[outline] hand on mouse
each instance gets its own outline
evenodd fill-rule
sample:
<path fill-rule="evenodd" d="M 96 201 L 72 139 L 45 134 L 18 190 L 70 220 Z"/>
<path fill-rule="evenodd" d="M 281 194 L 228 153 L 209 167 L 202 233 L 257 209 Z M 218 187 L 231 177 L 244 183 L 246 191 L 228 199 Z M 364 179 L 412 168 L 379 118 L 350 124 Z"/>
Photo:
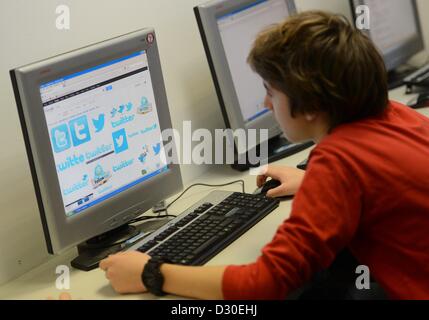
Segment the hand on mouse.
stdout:
<path fill-rule="evenodd" d="M 280 181 L 281 185 L 277 188 L 268 191 L 267 196 L 272 198 L 281 197 L 291 196 L 296 194 L 302 183 L 306 171 L 290 167 L 268 166 L 268 168 L 264 175 L 259 175 L 257 178 L 257 184 L 259 188 L 263 186 L 269 177 L 270 178 Z"/>

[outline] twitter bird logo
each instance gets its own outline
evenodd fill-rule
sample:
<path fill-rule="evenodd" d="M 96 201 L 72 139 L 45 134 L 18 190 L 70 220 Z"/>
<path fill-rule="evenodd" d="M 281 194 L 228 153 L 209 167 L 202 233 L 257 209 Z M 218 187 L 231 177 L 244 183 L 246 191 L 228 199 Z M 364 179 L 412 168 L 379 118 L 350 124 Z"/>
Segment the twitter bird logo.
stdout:
<path fill-rule="evenodd" d="M 125 128 L 116 132 L 112 133 L 112 137 L 114 145 L 115 153 L 118 154 L 128 150 L 128 145 Z"/>
<path fill-rule="evenodd" d="M 160 153 L 161 149 L 161 144 L 159 143 L 153 146 L 152 147 L 155 155 L 158 155 Z"/>
<path fill-rule="evenodd" d="M 100 114 L 98 118 L 99 119 L 92 119 L 93 124 L 96 131 L 96 133 L 97 133 L 101 132 L 104 128 L 105 122 L 105 116 L 104 114 Z"/>

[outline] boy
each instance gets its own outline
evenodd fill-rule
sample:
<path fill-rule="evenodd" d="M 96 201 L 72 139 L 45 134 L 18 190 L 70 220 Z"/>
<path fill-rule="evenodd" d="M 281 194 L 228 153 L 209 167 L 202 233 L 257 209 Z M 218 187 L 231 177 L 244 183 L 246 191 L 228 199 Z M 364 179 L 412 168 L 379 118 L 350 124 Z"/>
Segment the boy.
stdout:
<path fill-rule="evenodd" d="M 99 264 L 118 293 L 139 293 L 147 290 L 141 278 L 143 269 L 147 272 L 151 268 L 159 272 L 158 287 L 147 281 L 152 292 L 160 294 L 164 292 L 189 297 L 207 299 L 284 299 L 292 292 L 307 283 L 314 274 L 330 266 L 339 252 L 347 247 L 362 265 L 368 266 L 372 275 L 392 299 L 429 299 L 429 119 L 402 105 L 388 100 L 386 72 L 382 58 L 368 38 L 358 31 L 342 17 L 321 12 L 306 12 L 295 16 L 261 34 L 256 41 L 248 59 L 251 66 L 263 79 L 267 90 L 266 107 L 272 110 L 288 138 L 294 142 L 313 140 L 317 145 L 311 154 L 307 172 L 289 168 L 269 168 L 265 175 L 257 178 L 260 186 L 269 176 L 281 181 L 283 185 L 267 194 L 274 197 L 295 194 L 291 217 L 280 226 L 272 242 L 266 246 L 257 262 L 243 266 L 213 267 L 187 267 L 152 261 L 148 255 L 136 252 L 122 253 L 110 257 Z"/>

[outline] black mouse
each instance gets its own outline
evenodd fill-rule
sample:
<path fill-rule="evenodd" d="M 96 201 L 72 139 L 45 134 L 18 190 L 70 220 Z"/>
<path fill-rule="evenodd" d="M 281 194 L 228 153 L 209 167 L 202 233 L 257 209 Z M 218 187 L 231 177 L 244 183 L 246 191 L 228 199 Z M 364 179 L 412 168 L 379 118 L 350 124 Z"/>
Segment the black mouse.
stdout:
<path fill-rule="evenodd" d="M 280 186 L 281 184 L 281 182 L 277 180 L 273 179 L 266 182 L 261 189 L 260 194 L 265 195 L 266 195 L 269 190 L 274 189 Z"/>

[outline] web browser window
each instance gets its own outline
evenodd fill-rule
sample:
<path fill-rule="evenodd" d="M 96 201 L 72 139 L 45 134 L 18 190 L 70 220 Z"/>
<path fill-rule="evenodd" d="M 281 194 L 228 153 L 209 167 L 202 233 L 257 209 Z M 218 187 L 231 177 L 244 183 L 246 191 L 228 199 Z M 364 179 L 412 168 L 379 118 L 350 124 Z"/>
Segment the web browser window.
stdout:
<path fill-rule="evenodd" d="M 247 58 L 256 37 L 264 28 L 282 21 L 289 15 L 289 10 L 284 0 L 264 0 L 217 18 L 217 22 L 226 56 L 243 117 L 246 122 L 251 122 L 269 111 L 265 107 L 264 103 L 265 95 L 265 91 L 261 78 L 253 72 L 247 62 Z"/>
<path fill-rule="evenodd" d="M 42 85 L 40 89 L 44 113 L 50 136 L 50 140 L 66 215 L 72 216 L 83 211 L 168 170 L 150 72 L 146 52 L 141 51 L 131 55 Z"/>

